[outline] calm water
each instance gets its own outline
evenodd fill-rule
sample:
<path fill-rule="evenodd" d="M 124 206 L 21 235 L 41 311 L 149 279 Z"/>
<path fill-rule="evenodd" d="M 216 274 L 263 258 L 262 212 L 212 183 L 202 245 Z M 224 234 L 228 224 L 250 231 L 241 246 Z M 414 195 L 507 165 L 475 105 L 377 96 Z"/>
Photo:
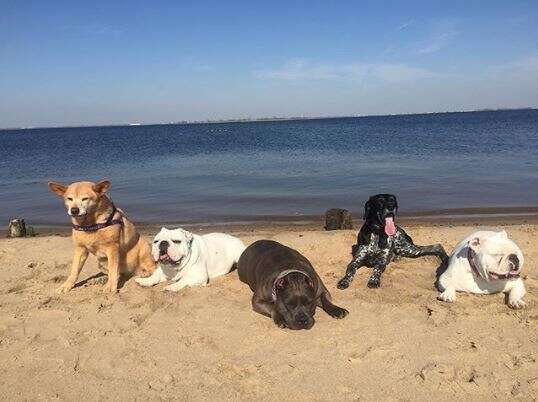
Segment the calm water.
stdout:
<path fill-rule="evenodd" d="M 0 131 L 0 222 L 6 222 L 12 216 L 22 216 L 34 224 L 62 224 L 67 222 L 61 202 L 47 190 L 46 181 L 53 180 L 65 182 L 109 178 L 113 181 L 112 197 L 136 222 L 207 222 L 254 219 L 261 216 L 295 216 L 321 214 L 329 207 L 343 207 L 358 212 L 369 194 L 391 191 L 399 196 L 402 211 L 409 212 L 447 208 L 518 206 L 538 206 L 538 110 L 510 111 L 311 120 L 307 121 L 46 129 Z"/>

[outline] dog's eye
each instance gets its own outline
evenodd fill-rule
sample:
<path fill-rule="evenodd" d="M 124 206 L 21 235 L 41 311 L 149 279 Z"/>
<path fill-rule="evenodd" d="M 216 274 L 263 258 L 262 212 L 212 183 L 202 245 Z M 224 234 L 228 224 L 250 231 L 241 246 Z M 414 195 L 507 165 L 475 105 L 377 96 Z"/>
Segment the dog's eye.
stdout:
<path fill-rule="evenodd" d="M 80 200 L 83 201 L 83 202 L 88 200 L 88 197 L 85 197 Z"/>
<path fill-rule="evenodd" d="M 159 240 L 154 240 L 153 243 L 155 244 L 159 242 Z"/>
<path fill-rule="evenodd" d="M 180 244 L 181 242 L 181 240 L 172 240 L 172 242 L 176 244 Z"/>
<path fill-rule="evenodd" d="M 73 198 L 69 197 L 67 197 L 68 202 L 69 201 L 73 201 Z"/>

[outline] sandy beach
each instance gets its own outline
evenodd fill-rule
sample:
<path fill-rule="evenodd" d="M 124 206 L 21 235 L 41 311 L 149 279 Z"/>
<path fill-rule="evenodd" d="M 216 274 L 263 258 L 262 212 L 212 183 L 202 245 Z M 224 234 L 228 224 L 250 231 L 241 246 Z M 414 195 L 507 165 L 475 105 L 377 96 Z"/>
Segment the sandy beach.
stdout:
<path fill-rule="evenodd" d="M 451 400 L 455 397 L 472 400 L 519 398 L 529 400 L 538 396 L 538 278 L 534 269 L 538 256 L 535 240 L 538 229 L 536 222 L 489 221 L 455 223 L 406 222 L 405 228 L 418 244 L 441 242 L 449 253 L 459 240 L 477 228 L 505 228 L 525 253 L 526 310 L 515 311 L 506 306 L 503 295 L 480 296 L 459 294 L 455 305 L 438 302 L 433 284 L 438 263 L 434 258 L 404 259 L 391 264 L 384 276 L 383 288 L 375 290 L 366 288 L 369 269 L 360 270 L 348 291 L 336 290 L 336 283 L 349 260 L 350 246 L 354 243 L 356 231 L 324 232 L 318 224 L 304 225 L 237 226 L 231 231 L 247 244 L 262 238 L 274 239 L 299 250 L 309 258 L 331 292 L 335 302 L 351 311 L 346 319 L 337 321 L 318 309 L 314 328 L 309 331 L 280 330 L 269 320 L 251 311 L 251 293 L 234 272 L 203 287 L 187 289 L 176 294 L 163 293 L 162 286 L 144 290 L 131 280 L 126 282 L 117 295 L 105 295 L 100 292 L 104 277 L 97 277 L 96 261 L 90 258 L 76 288 L 65 296 L 54 293 L 66 274 L 72 253 L 71 239 L 64 235 L 42 235 L 29 239 L 0 239 L 0 266 L 3 272 L 0 287 L 0 399 L 76 400 L 83 396 L 88 400 L 159 400 L 163 399 L 194 400 Z"/>

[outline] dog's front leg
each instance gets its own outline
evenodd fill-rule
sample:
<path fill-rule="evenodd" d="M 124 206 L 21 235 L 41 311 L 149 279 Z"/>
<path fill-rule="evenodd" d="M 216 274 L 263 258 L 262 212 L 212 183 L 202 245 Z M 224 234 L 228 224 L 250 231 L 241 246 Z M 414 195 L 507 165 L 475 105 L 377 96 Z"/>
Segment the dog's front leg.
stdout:
<path fill-rule="evenodd" d="M 526 304 L 522 299 L 526 292 L 523 281 L 520 278 L 513 282 L 512 288 L 508 291 L 508 304 L 511 308 L 518 309 L 525 308 Z"/>
<path fill-rule="evenodd" d="M 332 303 L 329 296 L 328 292 L 323 292 L 318 300 L 317 305 L 321 307 L 327 314 L 334 318 L 341 319 L 347 316 L 349 313 L 347 310 L 337 306 Z"/>
<path fill-rule="evenodd" d="M 367 286 L 370 288 L 379 288 L 381 285 L 381 277 L 388 264 L 388 256 L 383 258 L 379 258 L 372 263 L 373 268 L 373 272 L 368 281 Z"/>
<path fill-rule="evenodd" d="M 255 294 L 254 294 L 252 298 L 252 307 L 254 311 L 258 313 L 266 316 L 272 318 L 274 323 L 281 328 L 285 328 L 285 320 L 278 311 L 274 308 L 274 303 L 265 301 Z"/>
<path fill-rule="evenodd" d="M 352 281 L 356 272 L 363 264 L 366 255 L 368 251 L 367 251 L 366 247 L 360 246 L 355 254 L 353 259 L 348 265 L 344 277 L 340 279 L 337 285 L 337 288 L 342 290 L 348 288 Z"/>
<path fill-rule="evenodd" d="M 108 280 L 103 289 L 104 293 L 112 293 L 117 292 L 118 282 L 119 282 L 120 268 L 119 266 L 120 262 L 120 253 L 118 245 L 114 244 L 109 246 L 105 251 L 107 258 L 108 263 L 107 264 L 108 276 Z"/>
<path fill-rule="evenodd" d="M 175 282 L 165 287 L 164 287 L 163 291 L 172 292 L 176 292 L 188 286 L 192 286 L 196 285 L 183 278 Z"/>
<path fill-rule="evenodd" d="M 80 246 L 76 246 L 74 252 L 71 270 L 69 275 L 65 282 L 61 286 L 58 290 L 58 293 L 65 293 L 74 287 L 83 266 L 87 258 L 89 253 L 87 249 Z"/>

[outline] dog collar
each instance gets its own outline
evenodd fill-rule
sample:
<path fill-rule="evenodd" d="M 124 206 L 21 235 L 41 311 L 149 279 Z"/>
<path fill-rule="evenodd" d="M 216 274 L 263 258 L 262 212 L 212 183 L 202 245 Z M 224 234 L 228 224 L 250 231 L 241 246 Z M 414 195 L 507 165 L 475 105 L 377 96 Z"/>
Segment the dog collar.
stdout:
<path fill-rule="evenodd" d="M 310 277 L 304 272 L 299 270 L 293 269 L 289 269 L 281 272 L 275 279 L 273 285 L 271 294 L 272 298 L 272 301 L 275 302 L 277 298 L 277 282 L 289 274 L 294 273 L 300 273 L 308 277 Z"/>
<path fill-rule="evenodd" d="M 94 232 L 107 227 L 114 225 L 123 225 L 123 220 L 120 212 L 119 218 L 114 219 L 114 216 L 119 212 L 113 204 L 112 205 L 113 209 L 111 213 L 106 222 L 102 223 L 98 223 L 93 225 L 82 225 L 72 224 L 73 229 L 77 231 L 90 232 Z"/>
<path fill-rule="evenodd" d="M 470 266 L 474 274 L 480 277 L 483 277 L 478 270 L 473 260 L 474 253 L 472 249 L 469 247 L 468 246 L 467 258 Z"/>
<path fill-rule="evenodd" d="M 480 274 L 473 260 L 474 252 L 469 246 L 468 248 L 467 259 L 472 270 L 476 275 L 483 278 L 487 280 L 489 280 L 488 278 L 484 278 L 484 276 Z M 519 277 L 519 274 L 514 275 L 506 274 L 499 274 L 490 272 L 489 274 L 493 279 L 502 280 L 514 279 Z"/>

